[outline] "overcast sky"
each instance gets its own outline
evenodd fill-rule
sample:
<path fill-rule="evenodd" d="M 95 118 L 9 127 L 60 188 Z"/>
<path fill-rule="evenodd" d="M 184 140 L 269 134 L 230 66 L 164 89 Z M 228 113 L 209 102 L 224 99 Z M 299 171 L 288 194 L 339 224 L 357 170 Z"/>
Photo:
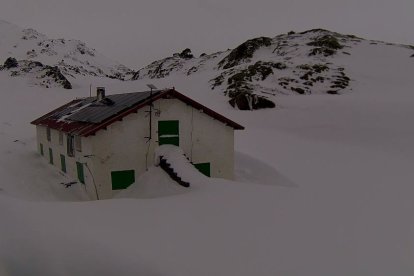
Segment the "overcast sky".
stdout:
<path fill-rule="evenodd" d="M 367 38 L 409 44 L 414 44 L 414 0 L 232 0 L 0 0 L 0 18 L 24 27 L 32 27 L 52 38 L 71 38 L 80 39 L 107 56 L 119 61 L 132 68 L 137 69 L 156 59 L 163 58 L 188 47 L 192 49 L 194 54 L 208 53 L 234 47 L 248 39 L 259 36 L 272 36 L 292 30 L 299 31 L 315 28 L 324 28 L 343 33 L 353 34 Z"/>

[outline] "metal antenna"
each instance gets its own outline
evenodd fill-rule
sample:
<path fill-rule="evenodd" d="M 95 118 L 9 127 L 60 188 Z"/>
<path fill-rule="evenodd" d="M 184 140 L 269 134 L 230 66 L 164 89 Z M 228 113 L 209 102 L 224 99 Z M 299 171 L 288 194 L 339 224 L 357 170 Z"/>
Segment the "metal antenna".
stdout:
<path fill-rule="evenodd" d="M 147 88 L 148 86 L 150 89 L 150 101 L 149 120 L 149 132 L 148 143 L 152 138 L 152 104 L 153 106 L 152 101 L 153 89 L 158 89 L 152 84 L 147 84 Z"/>
<path fill-rule="evenodd" d="M 150 100 L 149 107 L 150 105 L 149 116 L 149 136 L 145 138 L 149 139 L 147 140 L 148 146 L 146 154 L 146 170 L 148 170 L 148 156 L 151 143 L 152 135 L 152 97 L 153 89 L 158 89 L 152 84 L 147 84 L 147 88 L 148 86 L 150 89 Z"/>

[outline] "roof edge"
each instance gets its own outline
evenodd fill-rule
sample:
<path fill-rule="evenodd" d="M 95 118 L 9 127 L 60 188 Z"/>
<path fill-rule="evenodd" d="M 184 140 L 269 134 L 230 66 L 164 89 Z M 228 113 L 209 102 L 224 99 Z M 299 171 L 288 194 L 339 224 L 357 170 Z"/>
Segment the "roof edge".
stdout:
<path fill-rule="evenodd" d="M 244 126 L 241 125 L 224 116 L 209 108 L 190 98 L 179 92 L 174 89 L 172 89 L 168 91 L 168 92 L 183 101 L 198 109 L 202 110 L 207 114 L 214 118 L 223 122 L 230 126 L 236 130 L 245 130 Z"/>
<path fill-rule="evenodd" d="M 147 105 L 152 102 L 167 96 L 171 96 L 180 100 L 185 103 L 189 104 L 194 108 L 201 110 L 208 115 L 213 118 L 220 121 L 226 125 L 231 127 L 236 130 L 241 130 L 245 129 L 243 126 L 218 113 L 172 88 L 161 91 L 155 95 L 119 113 L 114 116 L 109 118 L 103 122 L 91 125 L 85 125 L 81 128 L 79 128 L 75 135 L 78 135 L 86 137 L 94 134 L 100 130 L 105 128 L 111 124 L 115 122 L 120 120 L 129 114 L 137 112 L 137 110 Z M 55 113 L 65 109 L 69 106 L 83 100 L 84 99 L 76 99 L 71 101 L 32 121 L 31 124 L 36 125 L 41 125 L 48 126 L 55 129 L 59 129 L 49 125 L 47 122 L 45 123 L 49 117 Z M 76 123 L 75 121 L 72 123 Z M 67 133 L 71 133 L 70 131 Z"/>

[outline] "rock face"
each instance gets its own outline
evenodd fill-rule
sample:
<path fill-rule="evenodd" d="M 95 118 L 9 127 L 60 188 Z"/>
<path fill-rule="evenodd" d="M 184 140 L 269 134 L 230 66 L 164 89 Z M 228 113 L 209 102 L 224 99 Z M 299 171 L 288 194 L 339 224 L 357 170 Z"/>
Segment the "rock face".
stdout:
<path fill-rule="evenodd" d="M 72 89 L 72 85 L 71 84 L 61 72 L 57 66 L 52 67 L 50 66 L 46 66 L 45 68 L 43 77 L 51 77 L 56 83 L 61 85 L 64 89 Z"/>
<path fill-rule="evenodd" d="M 275 104 L 271 101 L 263 97 L 255 95 L 256 94 L 250 93 L 237 93 L 236 95 L 229 100 L 230 105 L 241 110 L 251 110 L 267 108 L 274 108 Z"/>
<path fill-rule="evenodd" d="M 343 65 L 343 60 L 352 59 L 353 49 L 363 44 L 364 48 L 373 45 L 391 45 L 413 50 L 413 46 L 390 44 L 382 42 L 365 40 L 352 35 L 345 35 L 321 29 L 314 29 L 298 33 L 293 31 L 272 38 L 266 37 L 260 37 L 248 40 L 235 48 L 211 54 L 203 54 L 196 58 L 191 55 L 188 48 L 181 53 L 155 62 L 137 71 L 132 79 L 161 78 L 166 78 L 180 75 L 190 77 L 198 74 L 208 80 L 211 89 L 218 91 L 229 97 L 229 104 L 238 109 L 249 110 L 275 107 L 279 95 L 305 95 L 318 94 L 339 95 L 351 91 L 353 80 L 348 75 L 347 68 Z M 413 53 L 408 52 L 407 58 Z"/>
<path fill-rule="evenodd" d="M 181 69 L 186 63 L 191 61 L 194 57 L 190 49 L 186 48 L 180 53 L 175 53 L 172 57 L 168 57 L 157 61 L 155 61 L 144 68 L 135 72 L 131 79 L 136 80 L 144 78 L 156 79 L 168 77 L 170 73 Z M 187 70 L 186 74 L 189 75 L 197 71 L 197 67 L 192 67 Z M 202 59 L 208 57 L 205 55 L 199 58 Z"/>
<path fill-rule="evenodd" d="M 182 51 L 179 55 L 180 58 L 187 59 L 192 59 L 194 57 L 192 53 L 191 54 L 191 49 L 187 48 L 186 49 Z"/>
<path fill-rule="evenodd" d="M 337 50 L 344 48 L 344 46 L 340 44 L 338 40 L 335 36 L 328 34 L 318 37 L 317 37 L 311 42 L 307 43 L 307 45 L 311 46 L 315 46 L 315 48 L 311 49 L 309 55 L 316 55 L 321 54 L 325 56 L 330 56 L 336 54 Z"/>
<path fill-rule="evenodd" d="M 9 59 L 8 57 L 4 63 L 4 68 L 7 69 L 13 68 L 18 66 L 18 63 L 16 59 L 11 57 L 9 57 Z"/>
<path fill-rule="evenodd" d="M 72 81 L 81 76 L 110 78 L 122 80 L 131 78 L 133 71 L 125 66 L 109 59 L 102 55 L 94 49 L 90 48 L 83 42 L 78 40 L 56 39 L 51 39 L 33 29 L 24 29 L 10 23 L 4 21 L 0 21 L 0 34 L 1 38 L 0 56 L 3 60 L 9 57 L 4 64 L 2 68 L 8 70 L 19 66 L 20 68 L 12 72 L 13 76 L 25 76 L 25 72 L 32 76 L 35 69 L 26 67 L 31 62 L 39 62 L 45 66 L 45 71 L 44 78 L 37 76 L 31 80 L 31 84 L 46 86 L 55 86 L 51 83 L 56 80 L 58 86 L 62 86 L 68 88 L 70 83 L 68 79 Z M 48 84 L 43 83 L 43 79 L 48 79 Z"/>
<path fill-rule="evenodd" d="M 269 47 L 272 43 L 272 39 L 267 37 L 260 37 L 258 38 L 252 39 L 245 42 L 240 45 L 229 53 L 224 59 L 219 62 L 219 68 L 228 69 L 241 64 L 241 63 L 250 61 L 254 54 L 256 50 L 262 47 Z"/>
<path fill-rule="evenodd" d="M 10 57 L 4 62 L 4 66 L 0 66 L 0 71 L 5 71 L 9 72 L 10 76 L 14 77 L 23 76 L 30 76 L 32 80 L 36 80 L 38 85 L 48 88 L 51 87 L 61 87 L 65 89 L 72 89 L 72 84 L 68 80 L 62 73 L 58 67 L 56 66 L 43 65 L 41 62 L 35 61 L 30 61 L 24 60 L 18 61 L 14 58 Z"/>

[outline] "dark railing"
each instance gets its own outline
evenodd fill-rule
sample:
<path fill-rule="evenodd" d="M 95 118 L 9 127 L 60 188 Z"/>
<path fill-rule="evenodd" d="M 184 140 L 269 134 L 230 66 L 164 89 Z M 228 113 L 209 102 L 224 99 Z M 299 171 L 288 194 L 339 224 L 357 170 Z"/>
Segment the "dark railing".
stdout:
<path fill-rule="evenodd" d="M 187 188 L 190 187 L 190 183 L 187 182 L 182 180 L 180 176 L 178 176 L 178 175 L 167 161 L 167 160 L 162 157 L 164 156 L 160 156 L 160 160 L 159 164 L 162 169 L 175 181 L 180 185 Z"/>

